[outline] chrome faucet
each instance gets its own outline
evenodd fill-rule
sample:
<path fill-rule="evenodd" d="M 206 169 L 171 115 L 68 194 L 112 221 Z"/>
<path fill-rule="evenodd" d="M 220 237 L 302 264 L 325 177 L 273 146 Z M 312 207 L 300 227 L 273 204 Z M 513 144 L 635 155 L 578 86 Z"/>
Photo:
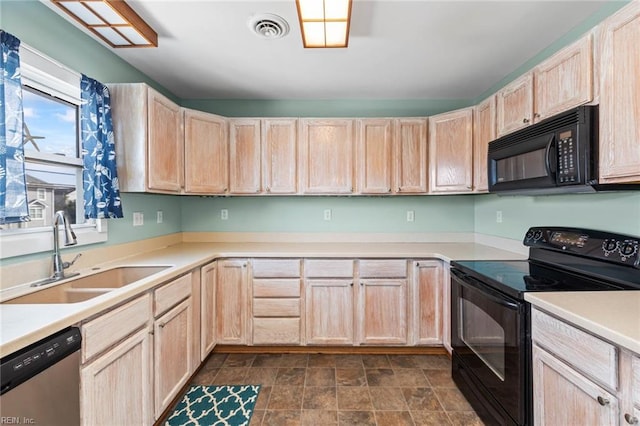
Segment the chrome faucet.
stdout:
<path fill-rule="evenodd" d="M 62 224 L 64 231 L 64 245 L 69 246 L 76 245 L 77 241 L 76 236 L 71 227 L 67 216 L 65 212 L 61 210 L 54 212 L 53 225 L 53 243 L 54 245 L 52 258 L 53 264 L 53 275 L 50 277 L 36 282 L 30 285 L 33 286 L 39 286 L 58 281 L 78 275 L 80 273 L 65 274 L 64 270 L 70 267 L 81 255 L 81 253 L 77 254 L 71 262 L 63 262 L 60 252 L 59 239 L 59 225 Z"/>

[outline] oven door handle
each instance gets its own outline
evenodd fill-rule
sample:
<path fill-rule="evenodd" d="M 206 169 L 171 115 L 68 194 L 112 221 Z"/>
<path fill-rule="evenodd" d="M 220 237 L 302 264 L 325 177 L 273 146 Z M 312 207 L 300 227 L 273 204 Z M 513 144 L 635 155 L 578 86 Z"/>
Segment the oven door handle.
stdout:
<path fill-rule="evenodd" d="M 493 302 L 507 308 L 514 310 L 518 310 L 522 304 L 516 301 L 511 302 L 509 297 L 491 288 L 485 284 L 483 282 L 456 269 L 451 269 L 450 271 L 453 276 L 459 280 L 461 284 L 468 288 L 478 290 L 483 292 L 483 296 L 489 299 Z"/>

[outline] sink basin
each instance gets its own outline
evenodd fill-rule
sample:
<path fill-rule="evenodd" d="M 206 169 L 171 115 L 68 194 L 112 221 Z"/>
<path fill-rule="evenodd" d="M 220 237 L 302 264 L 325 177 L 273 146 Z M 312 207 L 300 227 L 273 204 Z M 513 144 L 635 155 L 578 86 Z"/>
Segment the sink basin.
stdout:
<path fill-rule="evenodd" d="M 44 286 L 38 291 L 3 302 L 3 304 L 51 304 L 74 303 L 85 301 L 132 283 L 169 268 L 169 266 L 126 266 L 106 270 L 90 275 L 71 280 L 62 284 L 56 285 Z"/>

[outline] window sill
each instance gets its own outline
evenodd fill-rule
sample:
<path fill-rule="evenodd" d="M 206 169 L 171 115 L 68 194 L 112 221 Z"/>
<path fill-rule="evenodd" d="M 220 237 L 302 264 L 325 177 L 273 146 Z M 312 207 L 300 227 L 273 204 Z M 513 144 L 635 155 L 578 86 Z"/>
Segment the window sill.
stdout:
<path fill-rule="evenodd" d="M 0 234 L 0 259 L 5 259 L 13 257 L 34 254 L 53 250 L 53 245 L 52 230 L 50 226 L 45 229 L 32 231 L 12 232 L 8 232 Z M 106 220 L 96 220 L 96 225 L 83 225 L 73 226 L 73 230 L 77 237 L 77 243 L 74 247 L 79 247 L 91 244 L 106 242 L 108 238 L 108 229 Z M 59 247 L 64 248 L 64 243 L 61 239 Z M 62 239 L 63 233 L 62 231 L 59 234 Z"/>

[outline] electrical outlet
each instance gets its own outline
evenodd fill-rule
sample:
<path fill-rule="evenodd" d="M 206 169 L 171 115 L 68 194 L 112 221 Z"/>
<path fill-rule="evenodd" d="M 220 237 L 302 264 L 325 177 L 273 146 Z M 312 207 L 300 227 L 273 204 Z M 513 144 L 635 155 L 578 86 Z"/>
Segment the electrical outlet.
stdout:
<path fill-rule="evenodd" d="M 499 210 L 497 211 L 496 212 L 496 223 L 502 223 L 503 221 L 503 212 Z"/>
<path fill-rule="evenodd" d="M 157 223 L 159 224 L 163 223 L 163 211 L 159 210 L 157 212 Z"/>
<path fill-rule="evenodd" d="M 332 213 L 331 209 L 325 209 L 324 212 L 324 220 L 327 221 L 331 221 L 332 219 Z"/>
<path fill-rule="evenodd" d="M 228 220 L 228 209 L 221 209 L 220 212 L 220 216 L 221 220 Z"/>
<path fill-rule="evenodd" d="M 415 218 L 415 212 L 412 210 L 408 210 L 406 213 L 406 221 L 409 222 L 414 222 Z"/>
<path fill-rule="evenodd" d="M 144 222 L 144 216 L 142 212 L 133 212 L 133 225 L 134 227 L 139 226 L 143 226 Z"/>

